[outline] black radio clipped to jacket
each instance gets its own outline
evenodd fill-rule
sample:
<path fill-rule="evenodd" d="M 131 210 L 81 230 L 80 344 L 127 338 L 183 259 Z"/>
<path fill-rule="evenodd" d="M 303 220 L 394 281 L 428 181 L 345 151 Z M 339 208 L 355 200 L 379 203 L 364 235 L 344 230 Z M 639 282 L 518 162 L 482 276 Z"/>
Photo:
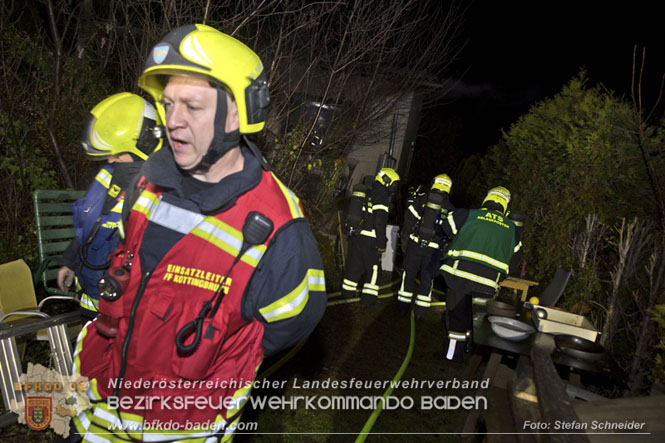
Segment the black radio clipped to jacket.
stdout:
<path fill-rule="evenodd" d="M 108 301 L 116 301 L 123 293 L 126 290 L 129 280 L 130 273 L 128 269 L 123 266 L 119 267 L 111 267 L 108 271 L 98 282 L 98 287 L 101 297 Z"/>

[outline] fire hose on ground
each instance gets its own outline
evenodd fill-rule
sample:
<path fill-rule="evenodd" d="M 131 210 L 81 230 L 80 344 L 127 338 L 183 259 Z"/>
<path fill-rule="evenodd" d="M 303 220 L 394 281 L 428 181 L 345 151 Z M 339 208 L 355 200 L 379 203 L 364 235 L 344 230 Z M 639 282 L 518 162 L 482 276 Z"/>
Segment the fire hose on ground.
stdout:
<path fill-rule="evenodd" d="M 384 400 L 392 394 L 394 388 L 400 381 L 410 362 L 415 345 L 415 320 L 414 311 L 410 312 L 410 334 L 409 345 L 404 359 L 401 365 L 391 383 L 382 396 Z M 308 339 L 304 339 L 279 360 L 269 368 L 260 374 L 256 379 L 261 380 L 271 375 L 292 358 L 302 347 Z M 382 411 L 383 407 L 383 402 L 379 402 L 378 406 L 372 413 L 366 422 L 355 441 L 355 443 L 360 443 L 364 442 Z M 359 298 L 345 299 L 329 301 L 328 306 L 352 303 L 360 301 L 360 297 Z M 392 291 L 387 293 L 378 295 L 378 298 L 385 298 L 394 296 L 394 292 Z M 398 281 L 394 281 L 380 286 L 381 290 L 392 286 Z M 446 306 L 446 301 L 430 303 L 430 306 Z M 333 296 L 339 294 L 339 290 L 328 295 Z M 474 298 L 474 304 L 481 304 L 480 301 Z"/>

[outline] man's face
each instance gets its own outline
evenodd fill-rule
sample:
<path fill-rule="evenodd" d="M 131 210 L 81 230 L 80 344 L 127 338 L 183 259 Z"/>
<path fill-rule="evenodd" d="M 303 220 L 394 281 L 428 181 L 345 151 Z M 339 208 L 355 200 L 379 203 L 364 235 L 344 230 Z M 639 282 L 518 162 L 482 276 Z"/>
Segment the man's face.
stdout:
<path fill-rule="evenodd" d="M 171 76 L 164 90 L 163 104 L 166 114 L 166 132 L 176 162 L 183 170 L 188 170 L 196 166 L 207 152 L 215 132 L 214 124 L 217 107 L 217 90 L 209 84 L 207 80 L 197 77 Z M 238 128 L 237 115 L 237 108 L 227 93 L 227 106 L 226 131 L 229 132 Z"/>

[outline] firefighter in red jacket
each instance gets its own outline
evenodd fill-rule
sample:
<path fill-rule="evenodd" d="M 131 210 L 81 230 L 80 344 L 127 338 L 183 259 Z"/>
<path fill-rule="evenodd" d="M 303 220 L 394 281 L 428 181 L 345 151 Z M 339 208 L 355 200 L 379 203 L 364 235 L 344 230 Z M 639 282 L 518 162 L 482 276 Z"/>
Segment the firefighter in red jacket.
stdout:
<path fill-rule="evenodd" d="M 74 369 L 90 380 L 89 395 L 94 406 L 75 417 L 75 426 L 85 441 L 230 441 L 264 357 L 296 344 L 308 336 L 323 315 L 326 303 L 324 275 L 317 245 L 297 197 L 276 177 L 247 135 L 263 129 L 269 97 L 265 71 L 259 57 L 241 42 L 206 25 L 181 26 L 167 34 L 151 51 L 138 84 L 154 98 L 165 125 L 169 149 L 161 149 L 146 161 L 133 195 L 128 194 L 124 210 L 130 212 L 124 224 L 125 238 L 115 253 L 111 268 L 101 282 L 100 316 L 85 327 L 78 339 Z"/>
<path fill-rule="evenodd" d="M 360 227 L 360 232 L 351 237 L 346 263 L 346 273 L 342 285 L 341 296 L 346 299 L 355 297 L 361 278 L 365 278 L 361 293 L 361 305 L 370 306 L 377 304 L 379 286 L 378 285 L 381 254 L 385 251 L 387 243 L 386 230 L 389 213 L 390 197 L 395 191 L 400 178 L 397 172 L 391 168 L 382 168 L 376 176 L 369 194 L 364 210 L 364 214 Z"/>
<path fill-rule="evenodd" d="M 452 240 L 441 267 L 447 286 L 446 294 L 448 339 L 444 352 L 444 359 L 458 363 L 462 361 L 466 343 L 470 339 L 472 328 L 472 296 L 493 297 L 498 288 L 499 284 L 509 274 L 509 265 L 513 256 L 521 247 L 520 230 L 516 229 L 515 223 L 506 215 L 511 196 L 509 190 L 500 186 L 489 190 L 480 209 L 457 209 L 437 223 L 437 228 Z"/>

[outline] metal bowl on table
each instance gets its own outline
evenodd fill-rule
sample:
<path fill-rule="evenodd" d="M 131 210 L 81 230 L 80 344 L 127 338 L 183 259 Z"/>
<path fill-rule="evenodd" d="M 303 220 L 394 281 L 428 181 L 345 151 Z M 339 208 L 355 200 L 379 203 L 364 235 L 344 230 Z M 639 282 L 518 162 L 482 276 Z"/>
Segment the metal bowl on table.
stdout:
<path fill-rule="evenodd" d="M 531 325 L 515 319 L 496 315 L 491 315 L 486 318 L 491 324 L 492 331 L 497 335 L 502 338 L 513 341 L 521 341 L 525 339 L 535 332 L 535 330 Z"/>
<path fill-rule="evenodd" d="M 604 347 L 598 343 L 578 336 L 566 334 L 558 334 L 554 338 L 556 349 L 572 357 L 584 360 L 594 361 L 600 359 L 604 352 Z"/>
<path fill-rule="evenodd" d="M 492 299 L 487 302 L 486 306 L 486 310 L 489 316 L 499 316 L 504 317 L 513 318 L 517 315 L 518 308 L 517 304 L 511 300 L 501 299 Z"/>

